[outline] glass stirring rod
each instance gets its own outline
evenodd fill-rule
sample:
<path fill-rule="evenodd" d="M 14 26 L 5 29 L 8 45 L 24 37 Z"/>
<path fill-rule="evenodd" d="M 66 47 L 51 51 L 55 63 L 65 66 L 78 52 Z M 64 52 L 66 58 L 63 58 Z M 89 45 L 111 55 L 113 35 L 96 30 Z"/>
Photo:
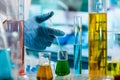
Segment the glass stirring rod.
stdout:
<path fill-rule="evenodd" d="M 55 36 L 56 40 L 57 40 L 57 44 L 59 48 L 59 49 L 62 53 L 62 56 L 64 56 L 63 52 L 61 51 L 63 51 L 61 46 L 60 43 L 60 42 L 57 36 Z M 52 26 L 53 24 L 52 25 L 52 21 L 53 20 L 49 19 L 49 25 Z"/>

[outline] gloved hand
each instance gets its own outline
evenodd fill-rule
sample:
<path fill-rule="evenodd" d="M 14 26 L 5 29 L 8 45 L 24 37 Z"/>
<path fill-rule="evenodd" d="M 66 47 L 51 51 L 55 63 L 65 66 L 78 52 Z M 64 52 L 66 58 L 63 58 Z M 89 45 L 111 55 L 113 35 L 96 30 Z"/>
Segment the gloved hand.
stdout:
<path fill-rule="evenodd" d="M 52 12 L 50 12 L 45 14 L 37 16 L 36 16 L 27 20 L 26 22 L 25 20 L 24 35 L 24 43 L 26 47 L 32 50 L 43 50 L 47 47 L 51 45 L 53 41 L 56 37 L 54 36 L 63 36 L 65 33 L 62 31 L 55 29 L 47 27 L 42 25 L 41 23 L 45 21 L 51 17 L 52 17 L 54 13 Z"/>

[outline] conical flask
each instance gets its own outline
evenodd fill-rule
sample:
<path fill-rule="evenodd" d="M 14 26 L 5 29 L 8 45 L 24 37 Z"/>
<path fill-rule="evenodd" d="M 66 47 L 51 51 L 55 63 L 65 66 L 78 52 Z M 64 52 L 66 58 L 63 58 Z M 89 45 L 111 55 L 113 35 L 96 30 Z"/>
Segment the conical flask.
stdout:
<path fill-rule="evenodd" d="M 51 67 L 50 62 L 50 53 L 48 52 L 40 52 L 39 55 L 39 65 L 37 73 L 36 80 L 53 80 L 53 76 Z"/>
<path fill-rule="evenodd" d="M 58 59 L 55 72 L 57 76 L 64 76 L 69 74 L 70 72 L 70 70 L 68 62 L 68 55 L 67 51 L 60 50 L 58 53 L 58 57 L 57 55 Z"/>

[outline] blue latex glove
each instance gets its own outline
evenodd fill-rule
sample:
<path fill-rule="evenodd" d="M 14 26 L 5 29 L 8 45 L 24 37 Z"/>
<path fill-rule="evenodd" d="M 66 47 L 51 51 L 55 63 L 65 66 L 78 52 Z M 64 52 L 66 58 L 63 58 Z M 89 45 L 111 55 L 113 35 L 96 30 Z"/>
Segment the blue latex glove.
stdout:
<path fill-rule="evenodd" d="M 50 12 L 45 14 L 37 16 L 36 16 L 27 20 L 25 23 L 24 34 L 24 42 L 26 47 L 32 50 L 36 50 L 40 51 L 38 50 L 43 50 L 47 47 L 50 46 L 55 38 L 55 36 L 63 36 L 64 34 L 64 32 L 59 30 L 47 27 L 42 25 L 41 23 L 45 21 L 54 15 L 54 13 L 52 12 Z"/>

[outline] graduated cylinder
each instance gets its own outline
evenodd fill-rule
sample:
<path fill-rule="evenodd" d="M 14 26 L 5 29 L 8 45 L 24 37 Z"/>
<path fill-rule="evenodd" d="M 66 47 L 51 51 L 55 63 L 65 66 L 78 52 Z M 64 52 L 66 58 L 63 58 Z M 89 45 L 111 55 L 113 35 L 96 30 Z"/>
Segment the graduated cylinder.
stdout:
<path fill-rule="evenodd" d="M 88 65 L 89 71 L 89 76 L 97 75 L 96 76 L 96 77 L 98 76 L 102 76 L 106 75 L 106 71 L 107 59 L 107 21 L 106 6 L 106 0 L 89 0 L 89 67 Z M 92 80 L 92 77 L 90 77 L 90 80 Z"/>

